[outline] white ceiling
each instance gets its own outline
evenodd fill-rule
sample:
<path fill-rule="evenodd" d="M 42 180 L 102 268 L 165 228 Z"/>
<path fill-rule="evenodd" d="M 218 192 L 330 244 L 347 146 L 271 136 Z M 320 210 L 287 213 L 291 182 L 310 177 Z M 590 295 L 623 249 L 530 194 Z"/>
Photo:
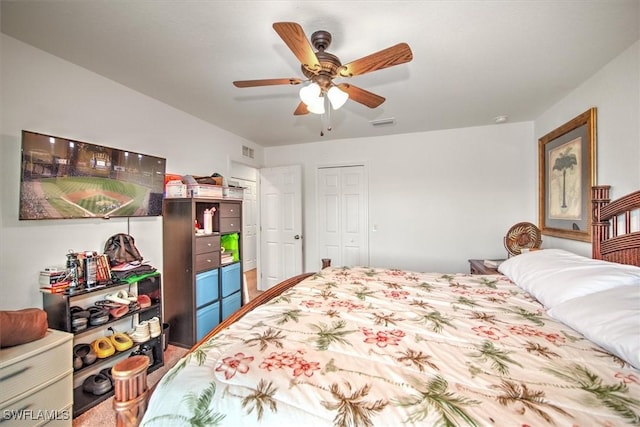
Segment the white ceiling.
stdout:
<path fill-rule="evenodd" d="M 511 122 L 533 120 L 640 38 L 640 0 L 624 0 L 378 1 L 268 1 L 34 0 L 2 1 L 0 14 L 2 32 L 264 146 L 270 146 L 336 139 L 415 132 L 493 124 L 493 117 L 507 114 Z M 320 137 L 321 119 L 318 115 L 294 116 L 300 86 L 273 86 L 241 89 L 231 85 L 234 80 L 303 77 L 298 60 L 272 28 L 272 22 L 289 21 L 300 23 L 309 38 L 315 30 L 328 30 L 334 38 L 328 51 L 338 56 L 343 64 L 404 41 L 413 50 L 414 61 L 352 78 L 349 82 L 388 99 L 374 110 L 352 101 L 330 115 L 333 130 Z M 373 127 L 369 121 L 395 117 L 396 125 Z"/>

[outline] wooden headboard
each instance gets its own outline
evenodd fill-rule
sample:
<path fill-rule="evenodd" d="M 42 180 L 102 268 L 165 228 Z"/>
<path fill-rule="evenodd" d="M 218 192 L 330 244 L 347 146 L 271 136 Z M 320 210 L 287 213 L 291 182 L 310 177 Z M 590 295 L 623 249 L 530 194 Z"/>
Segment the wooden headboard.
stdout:
<path fill-rule="evenodd" d="M 592 208 L 593 218 L 592 225 L 593 229 L 592 258 L 640 266 L 640 229 L 632 230 L 632 219 L 636 219 L 640 224 L 640 191 L 631 193 L 613 201 L 609 199 L 610 186 L 593 186 L 592 191 Z"/>

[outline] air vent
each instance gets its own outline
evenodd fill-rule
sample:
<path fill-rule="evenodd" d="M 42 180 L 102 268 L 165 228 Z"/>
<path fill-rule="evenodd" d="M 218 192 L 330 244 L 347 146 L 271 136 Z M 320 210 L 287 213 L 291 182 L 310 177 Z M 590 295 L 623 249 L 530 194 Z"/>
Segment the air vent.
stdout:
<path fill-rule="evenodd" d="M 384 118 L 386 119 L 382 119 L 369 121 L 370 124 L 375 127 L 384 126 L 388 126 L 395 125 L 395 118 Z"/>
<path fill-rule="evenodd" d="M 242 155 L 249 158 L 254 159 L 254 149 L 246 146 L 242 146 Z"/>

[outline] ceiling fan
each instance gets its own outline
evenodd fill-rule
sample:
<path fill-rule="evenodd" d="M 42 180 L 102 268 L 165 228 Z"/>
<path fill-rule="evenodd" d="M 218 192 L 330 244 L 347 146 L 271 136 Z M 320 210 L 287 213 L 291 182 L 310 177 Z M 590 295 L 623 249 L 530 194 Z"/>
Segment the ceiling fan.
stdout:
<path fill-rule="evenodd" d="M 370 108 L 376 108 L 384 102 L 385 98 L 373 93 L 348 83 L 334 84 L 333 79 L 342 77 L 348 78 L 408 62 L 413 59 L 410 47 L 405 43 L 400 43 L 343 65 L 338 57 L 326 51 L 333 39 L 329 32 L 322 30 L 313 32 L 310 43 L 301 26 L 293 22 L 278 22 L 273 24 L 274 29 L 301 63 L 301 69 L 303 74 L 311 83 L 300 90 L 301 102 L 295 110 L 293 115 L 302 115 L 310 113 L 323 114 L 325 110 L 325 103 L 330 103 L 334 110 L 340 108 L 349 98 Z M 303 83 L 301 78 L 285 78 L 233 81 L 234 86 L 240 88 L 275 85 L 297 85 Z"/>

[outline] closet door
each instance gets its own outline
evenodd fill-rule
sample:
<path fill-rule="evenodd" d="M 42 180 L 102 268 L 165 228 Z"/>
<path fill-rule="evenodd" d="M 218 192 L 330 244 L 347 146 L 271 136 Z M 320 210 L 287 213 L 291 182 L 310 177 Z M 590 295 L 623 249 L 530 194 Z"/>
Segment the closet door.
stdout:
<path fill-rule="evenodd" d="M 359 266 L 368 265 L 369 261 L 368 235 L 367 231 L 368 217 L 368 193 L 367 178 L 365 166 L 364 165 L 318 168 L 318 213 L 319 253 L 322 258 L 330 258 L 332 266 Z"/>

